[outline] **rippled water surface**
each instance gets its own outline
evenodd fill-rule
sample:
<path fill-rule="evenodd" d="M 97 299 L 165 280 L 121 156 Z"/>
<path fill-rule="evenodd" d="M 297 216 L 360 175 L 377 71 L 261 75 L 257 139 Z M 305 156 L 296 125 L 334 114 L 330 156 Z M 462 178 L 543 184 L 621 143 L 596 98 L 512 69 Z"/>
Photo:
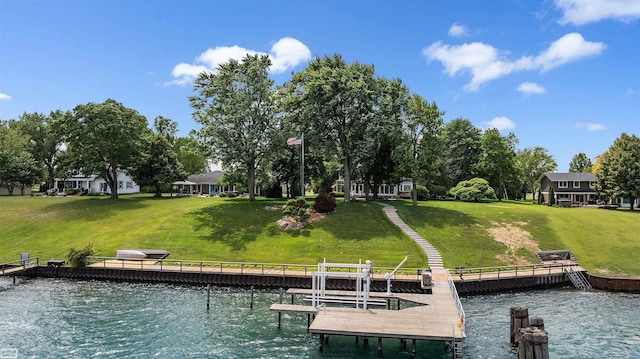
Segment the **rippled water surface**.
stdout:
<path fill-rule="evenodd" d="M 254 306 L 251 312 L 251 291 L 244 289 L 212 287 L 210 312 L 206 310 L 207 288 L 200 287 L 39 279 L 21 281 L 14 286 L 9 278 L 0 278 L 0 349 L 11 349 L 2 353 L 11 354 L 17 351 L 18 357 L 115 358 L 378 358 L 375 339 L 366 349 L 352 338 L 333 337 L 323 353 L 318 352 L 318 339 L 306 333 L 306 315 L 283 315 L 282 328 L 277 330 L 277 316 L 267 309 L 278 300 L 278 292 L 255 290 Z M 468 320 L 465 358 L 516 358 L 508 346 L 509 310 L 510 306 L 528 306 L 530 315 L 542 316 L 549 331 L 551 358 L 640 358 L 640 296 L 599 292 L 582 292 L 571 289 L 555 290 L 462 298 Z M 441 343 L 418 342 L 418 358 L 449 358 Z M 410 353 L 402 350 L 398 340 L 384 340 L 384 358 L 410 358 Z"/>

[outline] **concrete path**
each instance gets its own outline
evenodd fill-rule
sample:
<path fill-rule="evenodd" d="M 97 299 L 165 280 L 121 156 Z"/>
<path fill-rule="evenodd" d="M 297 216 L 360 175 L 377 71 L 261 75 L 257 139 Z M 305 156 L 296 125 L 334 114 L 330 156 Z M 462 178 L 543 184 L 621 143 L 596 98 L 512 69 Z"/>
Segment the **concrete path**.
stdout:
<path fill-rule="evenodd" d="M 395 207 L 386 203 L 380 202 L 376 202 L 383 206 L 383 210 L 387 217 L 416 243 L 421 247 L 426 254 L 429 267 L 434 268 L 444 268 L 442 258 L 439 252 L 428 242 L 415 231 L 406 224 L 398 215 Z"/>

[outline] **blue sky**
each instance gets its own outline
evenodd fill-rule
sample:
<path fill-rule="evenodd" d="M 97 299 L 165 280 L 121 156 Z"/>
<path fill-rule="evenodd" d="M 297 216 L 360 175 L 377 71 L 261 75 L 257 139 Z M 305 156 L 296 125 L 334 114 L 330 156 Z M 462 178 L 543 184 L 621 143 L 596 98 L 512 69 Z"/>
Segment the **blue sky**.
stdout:
<path fill-rule="evenodd" d="M 505 134 L 513 131 L 520 141 L 518 148 L 543 146 L 555 157 L 561 171 L 567 171 L 572 156 L 582 151 L 592 158 L 605 151 L 621 133 L 640 134 L 640 0 L 604 0 L 370 1 L 118 1 L 62 0 L 58 1 L 0 0 L 0 119 L 16 118 L 24 112 L 49 112 L 57 109 L 70 110 L 79 104 L 114 99 L 146 116 L 151 122 L 158 114 L 178 122 L 181 136 L 198 127 L 192 118 L 187 96 L 193 95 L 191 80 L 201 70 L 215 71 L 216 65 L 233 57 L 238 59 L 246 53 L 268 53 L 272 58 L 271 76 L 279 85 L 316 56 L 340 54 L 347 60 L 374 65 L 378 76 L 401 79 L 408 87 L 445 111 L 445 122 L 462 116 L 482 129 L 497 127 Z"/>

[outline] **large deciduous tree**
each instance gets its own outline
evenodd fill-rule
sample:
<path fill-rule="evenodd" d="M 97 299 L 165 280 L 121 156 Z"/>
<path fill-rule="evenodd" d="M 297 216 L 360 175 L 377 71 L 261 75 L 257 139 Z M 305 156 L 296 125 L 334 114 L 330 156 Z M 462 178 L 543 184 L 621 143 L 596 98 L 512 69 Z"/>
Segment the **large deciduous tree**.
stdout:
<path fill-rule="evenodd" d="M 546 172 L 554 172 L 557 168 L 557 164 L 553 156 L 549 155 L 544 147 L 535 147 L 533 148 L 526 148 L 517 152 L 516 157 L 516 164 L 528 192 L 535 194 L 541 176 Z"/>
<path fill-rule="evenodd" d="M 630 201 L 631 210 L 633 210 L 635 200 L 640 197 L 640 138 L 634 135 L 629 135 L 623 133 L 614 142 L 605 153 L 600 156 L 596 172 L 597 182 L 596 189 L 611 198 L 619 197 L 628 198 Z"/>
<path fill-rule="evenodd" d="M 384 183 L 389 184 L 398 182 L 399 178 L 394 178 L 397 172 L 400 159 L 396 150 L 403 139 L 401 130 L 403 117 L 407 101 L 408 90 L 399 79 L 389 80 L 382 78 L 376 80 L 376 96 L 373 110 L 374 114 L 365 134 L 364 140 L 359 148 L 362 154 L 361 162 L 357 172 L 364 185 L 365 194 L 368 201 L 370 191 L 373 190 L 373 198 L 377 197 L 378 192 L 377 188 Z"/>
<path fill-rule="evenodd" d="M 349 65 L 338 55 L 319 57 L 308 63 L 305 69 L 295 74 L 288 85 L 299 107 L 298 116 L 307 130 L 305 134 L 316 147 L 324 146 L 326 151 L 335 153 L 343 167 L 345 197 L 345 203 L 349 205 L 351 180 L 364 154 L 361 150 L 369 126 L 372 122 L 374 114 L 373 110 L 376 93 L 376 85 L 373 66 L 355 62 Z"/>
<path fill-rule="evenodd" d="M 202 144 L 197 141 L 195 134 L 191 134 L 187 137 L 180 137 L 176 138 L 175 143 L 173 147 L 175 152 L 187 175 L 196 174 L 203 172 L 207 165 L 207 159 Z"/>
<path fill-rule="evenodd" d="M 492 188 L 497 192 L 499 199 L 508 198 L 508 192 L 519 192 L 519 184 L 515 160 L 515 146 L 517 142 L 517 138 L 511 133 L 505 137 L 501 136 L 499 130 L 494 128 L 485 131 L 481 139 L 481 156 L 476 168 L 478 172 L 479 176 L 487 180 Z"/>
<path fill-rule="evenodd" d="M 0 121 L 0 186 L 6 187 L 9 195 L 13 195 L 14 187 L 20 187 L 21 191 L 21 195 L 23 195 L 25 186 L 30 186 L 42 177 L 42 168 L 29 151 L 29 146 L 30 142 L 29 137 L 21 131 L 21 124 L 17 121 L 12 120 L 8 121 Z"/>
<path fill-rule="evenodd" d="M 569 171 L 574 173 L 578 172 L 591 172 L 593 166 L 592 162 L 585 153 L 580 152 L 573 157 L 569 165 Z"/>
<path fill-rule="evenodd" d="M 468 119 L 456 118 L 445 125 L 442 132 L 443 152 L 444 161 L 448 176 L 448 185 L 454 185 L 464 180 L 468 180 L 476 176 L 475 167 L 480 157 L 481 130 L 472 124 Z"/>
<path fill-rule="evenodd" d="M 34 159 L 45 167 L 47 175 L 47 188 L 53 188 L 55 179 L 55 161 L 63 145 L 62 136 L 59 127 L 59 122 L 63 120 L 65 113 L 60 110 L 52 111 L 48 116 L 40 113 L 25 113 L 20 116 L 20 129 L 29 139 L 28 148 Z"/>
<path fill-rule="evenodd" d="M 441 167 L 439 162 L 442 160 L 440 134 L 443 124 L 442 117 L 445 113 L 440 111 L 435 103 L 430 103 L 417 94 L 412 94 L 409 99 L 403 125 L 404 136 L 400 151 L 402 152 L 402 174 L 412 180 L 412 194 L 413 206 L 417 206 L 417 185 L 420 180 L 426 184 L 438 176 L 438 172 Z"/>
<path fill-rule="evenodd" d="M 279 127 L 274 111 L 273 90 L 273 82 L 268 76 L 268 69 L 272 63 L 267 55 L 247 55 L 241 61 L 231 60 L 219 66 L 216 73 L 204 72 L 197 77 L 194 83 L 194 90 L 198 95 L 190 97 L 190 103 L 194 110 L 194 119 L 203 126 L 199 132 L 203 141 L 211 150 L 211 157 L 222 162 L 223 168 L 231 170 L 244 170 L 247 176 L 249 196 L 250 201 L 255 200 L 255 185 L 256 173 L 274 143 L 273 138 Z"/>
<path fill-rule="evenodd" d="M 149 133 L 147 119 L 135 110 L 126 107 L 112 99 L 108 99 L 103 103 L 90 103 L 76 106 L 70 115 L 65 117 L 62 125 L 71 154 L 69 158 L 75 169 L 87 174 L 99 174 L 104 178 L 111 191 L 111 198 L 118 199 L 118 170 L 125 170 L 137 161 L 143 149 L 144 139 Z"/>
<path fill-rule="evenodd" d="M 163 186 L 167 187 L 175 181 L 185 179 L 186 174 L 182 165 L 179 161 L 172 144 L 167 137 L 174 139 L 177 128 L 177 124 L 169 119 L 159 116 L 154 121 L 155 134 L 150 135 L 141 155 L 137 162 L 129 168 L 129 172 L 137 183 L 141 186 L 146 186 L 153 187 L 156 198 L 161 196 Z"/>

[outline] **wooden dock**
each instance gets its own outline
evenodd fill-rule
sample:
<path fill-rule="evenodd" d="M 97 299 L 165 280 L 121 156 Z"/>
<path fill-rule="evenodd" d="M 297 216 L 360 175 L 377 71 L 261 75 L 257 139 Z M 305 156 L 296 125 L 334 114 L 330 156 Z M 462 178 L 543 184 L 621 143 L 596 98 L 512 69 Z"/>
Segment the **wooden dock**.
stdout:
<path fill-rule="evenodd" d="M 405 309 L 393 310 L 389 304 L 387 309 L 368 309 L 322 305 L 317 308 L 307 305 L 285 304 L 278 303 L 271 306 L 270 310 L 277 312 L 280 324 L 280 312 L 315 314 L 315 318 L 309 326 L 309 333 L 320 335 L 320 349 L 324 344 L 325 336 L 332 335 L 378 338 L 378 349 L 381 350 L 381 338 L 393 338 L 414 341 L 414 349 L 416 340 L 440 341 L 450 343 L 457 347 L 465 339 L 464 324 L 464 315 L 448 271 L 444 269 L 433 269 L 433 288 L 430 294 L 371 292 L 370 298 L 392 301 L 397 300 L 400 308 L 400 301 L 412 303 Z M 324 295 L 334 297 L 355 298 L 355 291 L 332 291 L 326 290 Z M 286 292 L 292 296 L 292 304 L 294 295 L 311 295 L 311 289 L 290 289 Z"/>

